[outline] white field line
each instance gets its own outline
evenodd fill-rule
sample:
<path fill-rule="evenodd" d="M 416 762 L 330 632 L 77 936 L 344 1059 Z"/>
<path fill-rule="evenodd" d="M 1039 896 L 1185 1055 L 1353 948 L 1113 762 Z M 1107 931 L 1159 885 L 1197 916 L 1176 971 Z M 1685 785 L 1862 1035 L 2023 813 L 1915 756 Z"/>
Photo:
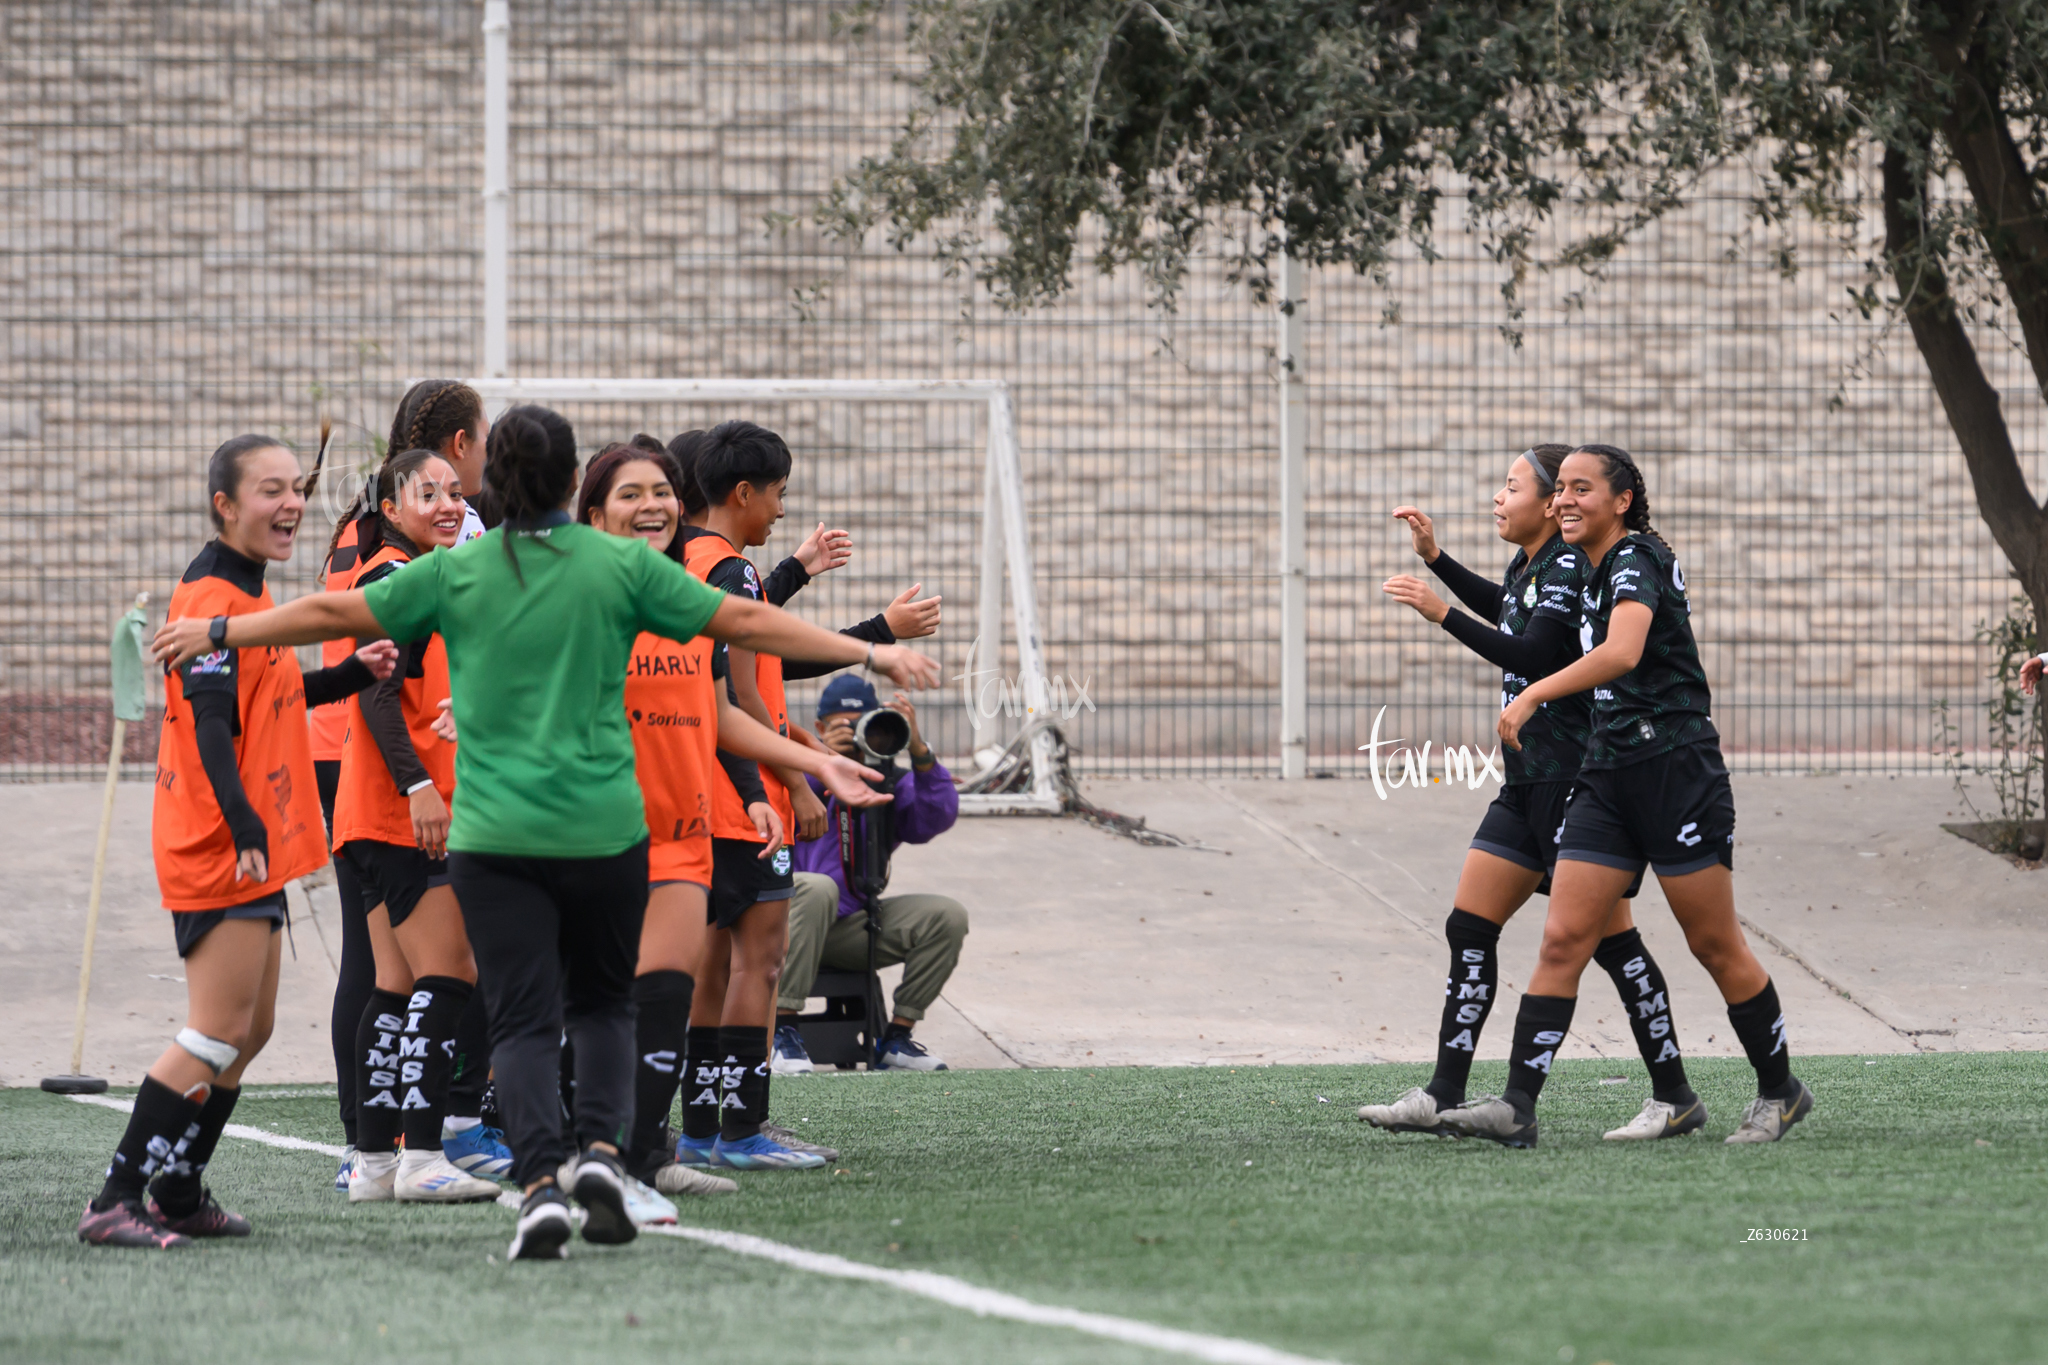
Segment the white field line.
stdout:
<path fill-rule="evenodd" d="M 339 1159 L 344 1149 L 338 1146 L 310 1141 L 244 1125 L 230 1123 L 223 1130 L 224 1135 L 289 1150 L 316 1152 Z M 132 1112 L 133 1100 L 99 1095 L 73 1095 L 68 1098 L 80 1103 L 100 1106 L 125 1113 Z"/>
<path fill-rule="evenodd" d="M 791 1246 L 749 1234 L 688 1226 L 643 1225 L 643 1232 L 689 1240 L 828 1277 L 878 1284 L 976 1314 L 1038 1326 L 1060 1327 L 1096 1337 L 1168 1352 L 1219 1365 L 1338 1365 L 1330 1361 L 1296 1355 L 1250 1341 L 1190 1332 L 1117 1316 L 1041 1304 L 935 1272 L 888 1269 Z M 321 1153 L 338 1159 L 344 1149 L 231 1123 L 223 1134 L 278 1148 Z M 110 1097 L 74 1095 L 71 1099 L 128 1113 L 133 1101 Z"/>

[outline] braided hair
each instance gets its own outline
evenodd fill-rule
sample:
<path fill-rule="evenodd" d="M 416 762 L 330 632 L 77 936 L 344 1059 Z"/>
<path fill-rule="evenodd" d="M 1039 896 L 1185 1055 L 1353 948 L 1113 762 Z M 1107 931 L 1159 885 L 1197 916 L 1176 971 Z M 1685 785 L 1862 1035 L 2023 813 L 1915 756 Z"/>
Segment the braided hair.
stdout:
<path fill-rule="evenodd" d="M 1604 476 L 1611 491 L 1618 493 L 1625 491 L 1632 493 L 1631 503 L 1621 517 L 1626 531 L 1648 535 L 1670 552 L 1672 548 L 1652 526 L 1649 499 L 1645 480 L 1638 466 L 1627 451 L 1612 445 L 1594 443 L 1578 446 L 1573 452 L 1593 455 L 1602 461 Z"/>
<path fill-rule="evenodd" d="M 472 387 L 456 379 L 430 379 L 414 384 L 401 399 L 394 414 L 383 461 L 335 524 L 328 549 L 330 561 L 348 524 L 372 519 L 380 506 L 376 493 L 377 479 L 396 457 L 419 449 L 441 454 L 450 439 L 462 432 L 475 432 L 483 415 L 482 399 Z M 370 525 L 359 526 L 359 543 L 374 530 Z"/>
<path fill-rule="evenodd" d="M 532 522 L 561 507 L 577 484 L 576 436 L 570 423 L 554 410 L 536 405 L 520 405 L 508 410 L 492 427 L 487 441 L 486 462 L 492 490 L 506 523 Z M 524 584 L 511 533 L 503 536 L 506 555 L 520 584 Z M 562 551 L 546 539 L 534 538 L 555 553 Z"/>

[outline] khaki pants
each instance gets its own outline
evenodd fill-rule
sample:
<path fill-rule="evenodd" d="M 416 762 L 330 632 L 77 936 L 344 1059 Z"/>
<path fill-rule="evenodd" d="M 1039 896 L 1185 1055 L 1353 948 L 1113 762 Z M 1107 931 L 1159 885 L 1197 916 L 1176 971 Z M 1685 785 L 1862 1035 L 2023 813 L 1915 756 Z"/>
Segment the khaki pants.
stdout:
<path fill-rule="evenodd" d="M 876 966 L 903 964 L 906 969 L 893 1001 L 892 1015 L 915 1022 L 923 1019 L 957 965 L 968 926 L 967 912 L 957 901 L 940 895 L 911 894 L 880 897 Z M 821 966 L 850 971 L 863 971 L 867 964 L 867 913 L 861 912 L 842 918 L 837 917 L 838 886 L 823 874 L 797 873 L 789 911 L 789 943 L 777 1006 L 783 1011 L 801 1011 Z"/>

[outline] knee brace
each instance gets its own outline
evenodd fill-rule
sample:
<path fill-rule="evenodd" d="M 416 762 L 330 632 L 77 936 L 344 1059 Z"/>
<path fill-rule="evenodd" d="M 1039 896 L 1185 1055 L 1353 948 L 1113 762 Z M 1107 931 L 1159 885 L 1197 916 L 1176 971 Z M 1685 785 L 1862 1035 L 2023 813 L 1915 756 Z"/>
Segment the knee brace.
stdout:
<path fill-rule="evenodd" d="M 174 1041 L 192 1056 L 213 1070 L 216 1076 L 230 1068 L 239 1056 L 239 1049 L 225 1042 L 207 1036 L 189 1027 L 180 1029 Z"/>

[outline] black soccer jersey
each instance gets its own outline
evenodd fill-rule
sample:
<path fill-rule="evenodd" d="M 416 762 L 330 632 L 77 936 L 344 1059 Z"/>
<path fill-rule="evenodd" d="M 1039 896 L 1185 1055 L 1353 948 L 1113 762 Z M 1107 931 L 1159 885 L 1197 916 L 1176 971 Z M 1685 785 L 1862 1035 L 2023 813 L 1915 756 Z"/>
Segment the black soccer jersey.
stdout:
<path fill-rule="evenodd" d="M 1532 561 L 1519 549 L 1505 575 L 1498 626 L 1505 633 L 1523 636 L 1538 618 L 1551 618 L 1569 629 L 1579 629 L 1583 616 L 1580 600 L 1585 575 L 1586 556 L 1558 536 L 1551 537 Z M 1591 711 L 1588 695 L 1580 692 L 1539 706 L 1519 735 L 1521 750 L 1505 749 L 1504 761 L 1509 783 L 1564 781 L 1575 777 L 1582 764 L 1589 735 Z M 1503 672 L 1502 695 L 1503 710 L 1537 679 L 1509 669 Z"/>
<path fill-rule="evenodd" d="M 1445 617 L 1442 627 L 1466 646 L 1503 669 L 1502 708 L 1538 679 L 1563 668 L 1578 657 L 1586 557 L 1555 535 L 1531 559 L 1518 549 L 1501 583 L 1493 584 L 1441 553 L 1429 566 L 1472 611 L 1492 618 L 1491 627 L 1453 610 Z M 1590 726 L 1590 700 L 1579 693 L 1541 706 L 1520 733 L 1521 750 L 1503 749 L 1506 782 L 1510 785 L 1571 780 L 1578 773 Z"/>
<path fill-rule="evenodd" d="M 1634 601 L 1651 608 L 1653 616 L 1642 656 L 1633 670 L 1592 690 L 1592 735 L 1583 766 L 1589 769 L 1623 767 L 1691 744 L 1719 740 L 1710 716 L 1711 697 L 1691 627 L 1684 577 L 1672 551 L 1654 536 L 1632 532 L 1611 549 L 1585 589 L 1581 647 L 1588 653 L 1606 639 L 1610 617 L 1617 602 Z"/>

